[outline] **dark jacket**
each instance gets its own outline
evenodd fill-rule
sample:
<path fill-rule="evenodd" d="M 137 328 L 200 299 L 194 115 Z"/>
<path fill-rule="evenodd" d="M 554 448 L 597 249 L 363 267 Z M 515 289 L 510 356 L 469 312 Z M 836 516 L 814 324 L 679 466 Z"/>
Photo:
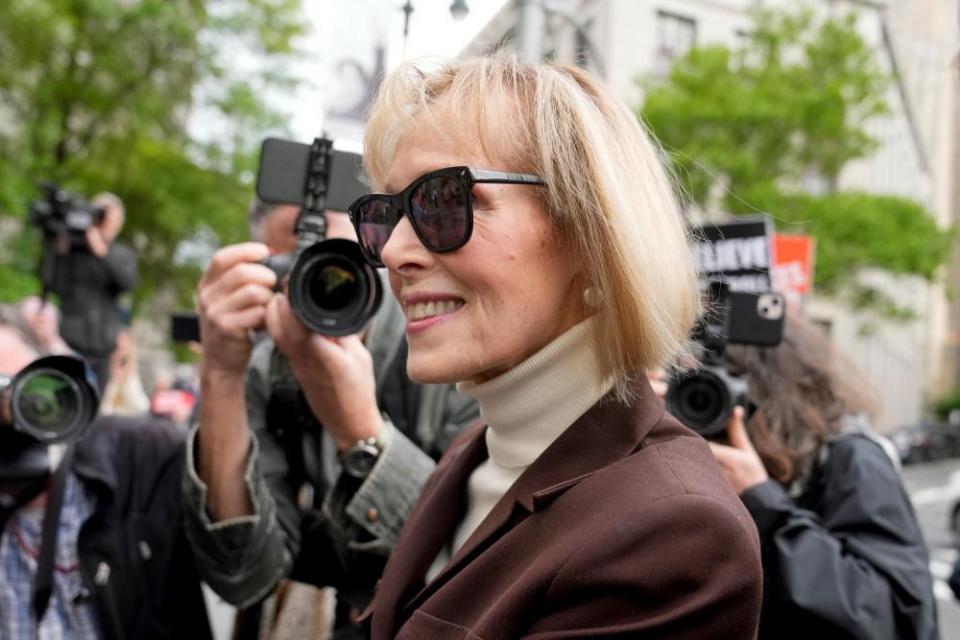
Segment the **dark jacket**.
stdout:
<path fill-rule="evenodd" d="M 443 545 L 450 540 L 462 512 L 466 481 L 487 456 L 483 426 L 471 428 L 451 446 L 429 481 L 397 541 L 372 605 L 372 638 L 492 640 L 510 638 L 606 638 L 741 639 L 755 636 L 761 597 L 761 572 L 757 534 L 748 513 L 724 479 L 705 442 L 666 413 L 644 378 L 636 387 L 637 399 L 627 406 L 606 397 L 580 417 L 522 474 L 433 581 L 424 585 L 424 576 Z"/>
<path fill-rule="evenodd" d="M 123 324 L 117 302 L 118 295 L 133 289 L 137 281 L 137 261 L 133 251 L 121 243 L 113 242 L 104 258 L 99 258 L 86 250 L 72 249 L 68 254 L 55 256 L 51 285 L 51 290 L 60 297 L 62 317 L 60 331 L 65 341 L 80 354 L 94 357 L 107 355 L 114 350 L 117 336 Z"/>
<path fill-rule="evenodd" d="M 770 480 L 745 492 L 742 498 L 758 526 L 762 545 L 765 588 L 765 599 L 760 631 L 760 638 L 789 638 L 933 639 L 939 637 L 928 554 L 912 507 L 891 460 L 875 441 L 859 435 L 850 435 L 831 442 L 801 495 L 794 500 L 778 483 Z"/>
<path fill-rule="evenodd" d="M 94 490 L 97 502 L 94 514 L 82 525 L 78 541 L 78 553 L 84 582 L 93 595 L 105 637 L 117 639 L 203 639 L 211 636 L 199 579 L 188 544 L 182 530 L 179 488 L 184 466 L 184 434 L 167 422 L 153 418 L 101 417 L 93 426 L 89 435 L 77 445 L 74 460 L 74 473 Z"/>

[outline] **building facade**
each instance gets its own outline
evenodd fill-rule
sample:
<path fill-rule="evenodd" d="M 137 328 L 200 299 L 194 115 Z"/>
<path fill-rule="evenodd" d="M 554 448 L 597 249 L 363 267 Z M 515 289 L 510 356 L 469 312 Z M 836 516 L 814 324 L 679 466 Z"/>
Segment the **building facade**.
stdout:
<path fill-rule="evenodd" d="M 839 188 L 907 197 L 922 203 L 944 228 L 960 218 L 960 162 L 960 85 L 958 69 L 951 64 L 960 41 L 957 7 L 955 0 L 804 0 L 815 11 L 840 15 L 855 12 L 859 31 L 872 50 L 880 67 L 893 78 L 886 99 L 890 113 L 872 120 L 867 127 L 880 144 L 870 157 L 850 163 L 840 176 Z M 750 33 L 752 0 L 558 0 L 535 3 L 542 12 L 543 39 L 539 46 L 543 56 L 592 67 L 631 105 L 642 104 L 642 79 L 663 77 L 676 59 L 694 46 L 717 44 L 734 46 Z M 960 365 L 960 302 L 951 302 L 949 269 L 940 282 L 931 284 L 916 278 L 894 278 L 880 271 L 861 274 L 866 281 L 882 287 L 916 315 L 916 320 L 901 323 L 879 322 L 875 318 L 816 295 L 808 303 L 809 316 L 829 327 L 832 339 L 866 373 L 881 406 L 877 425 L 886 432 L 919 421 L 933 398 L 956 382 Z M 466 54 L 481 54 L 501 47 L 519 49 L 524 32 L 518 25 L 528 2 L 508 2 L 465 49 Z M 767 0 L 759 4 L 773 8 L 796 8 L 796 0 Z"/>

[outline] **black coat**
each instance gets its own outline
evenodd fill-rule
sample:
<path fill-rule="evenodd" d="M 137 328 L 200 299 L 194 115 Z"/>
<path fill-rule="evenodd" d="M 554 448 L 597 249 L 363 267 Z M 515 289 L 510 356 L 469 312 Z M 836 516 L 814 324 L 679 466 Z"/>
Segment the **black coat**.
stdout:
<path fill-rule="evenodd" d="M 741 497 L 756 522 L 760 534 L 764 575 L 764 601 L 758 638 L 887 639 L 935 639 L 939 637 L 928 555 L 917 519 L 899 477 L 890 459 L 877 443 L 859 434 L 842 437 L 827 445 L 826 457 L 817 465 L 802 494 L 795 499 L 773 480 L 746 491 Z"/>
<path fill-rule="evenodd" d="M 105 637 L 120 639 L 203 639 L 211 636 L 199 579 L 181 524 L 180 486 L 185 460 L 184 433 L 168 422 L 149 417 L 137 418 L 101 417 L 93 426 L 89 435 L 77 445 L 74 460 L 74 473 L 94 490 L 97 502 L 94 514 L 84 523 L 79 534 L 78 553 L 84 582 L 93 595 Z"/>
<path fill-rule="evenodd" d="M 55 255 L 50 289 L 60 297 L 62 317 L 60 328 L 61 335 L 70 346 L 82 355 L 95 357 L 107 355 L 114 350 L 118 333 L 123 325 L 117 301 L 121 294 L 134 288 L 138 277 L 136 256 L 130 248 L 118 242 L 113 242 L 104 258 L 99 258 L 86 250 L 74 249 L 63 255 Z"/>

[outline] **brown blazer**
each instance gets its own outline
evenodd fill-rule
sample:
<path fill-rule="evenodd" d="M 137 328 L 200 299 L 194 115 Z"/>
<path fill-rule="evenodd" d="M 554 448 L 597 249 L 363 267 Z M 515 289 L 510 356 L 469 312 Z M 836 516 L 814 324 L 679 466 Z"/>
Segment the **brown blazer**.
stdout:
<path fill-rule="evenodd" d="M 761 601 L 761 569 L 758 538 L 753 521 L 721 473 L 705 442 L 666 413 L 645 379 L 636 385 L 636 399 L 627 406 L 606 398 L 586 412 L 527 469 L 432 582 L 424 586 L 425 573 L 462 518 L 464 489 L 469 475 L 487 456 L 483 424 L 467 430 L 446 452 L 401 531 L 372 604 L 372 639 L 447 640 L 495 640 L 509 638 L 647 638 L 734 639 L 755 637 Z"/>

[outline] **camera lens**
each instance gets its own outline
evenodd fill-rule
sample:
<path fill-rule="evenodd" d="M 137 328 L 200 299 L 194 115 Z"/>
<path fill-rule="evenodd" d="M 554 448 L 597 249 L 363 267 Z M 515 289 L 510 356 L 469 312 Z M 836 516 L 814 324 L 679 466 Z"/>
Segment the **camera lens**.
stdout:
<path fill-rule="evenodd" d="M 81 359 L 71 356 L 46 356 L 33 362 L 15 376 L 9 388 L 10 406 L 14 428 L 27 436 L 44 443 L 63 442 L 79 438 L 95 418 L 99 403 L 99 397 L 86 364 Z"/>
<path fill-rule="evenodd" d="M 74 423 L 80 414 L 81 399 L 79 389 L 71 379 L 59 372 L 41 370 L 31 374 L 23 381 L 17 400 L 17 409 L 20 416 L 37 430 L 46 433 L 55 434 Z"/>
<path fill-rule="evenodd" d="M 375 314 L 382 300 L 383 288 L 376 270 L 366 262 L 357 243 L 343 239 L 333 239 L 319 242 L 305 249 L 298 258 L 291 272 L 288 288 L 288 292 L 293 310 L 304 325 L 313 331 L 332 336 L 350 335 L 361 331 Z"/>
<path fill-rule="evenodd" d="M 92 413 L 83 391 L 75 378 L 60 370 L 41 367 L 27 372 L 17 380 L 12 396 L 12 410 L 16 427 L 25 433 L 43 442 L 56 442 L 71 439 L 84 429 L 92 418 Z"/>
<path fill-rule="evenodd" d="M 708 368 L 702 368 L 672 382 L 667 394 L 666 401 L 668 410 L 682 423 L 706 437 L 714 436 L 724 431 L 726 427 L 726 420 L 733 408 L 733 398 L 726 382 Z"/>
<path fill-rule="evenodd" d="M 308 279 L 311 299 L 315 301 L 318 307 L 330 312 L 337 312 L 341 311 L 360 298 L 360 293 L 361 286 L 357 278 L 358 274 L 350 269 L 351 265 L 338 264 L 332 261 L 325 264 L 318 265 Z"/>
<path fill-rule="evenodd" d="M 697 380 L 691 382 L 684 387 L 681 393 L 681 401 L 684 405 L 688 416 L 696 422 L 711 421 L 716 415 L 722 401 L 720 390 L 709 380 Z"/>

